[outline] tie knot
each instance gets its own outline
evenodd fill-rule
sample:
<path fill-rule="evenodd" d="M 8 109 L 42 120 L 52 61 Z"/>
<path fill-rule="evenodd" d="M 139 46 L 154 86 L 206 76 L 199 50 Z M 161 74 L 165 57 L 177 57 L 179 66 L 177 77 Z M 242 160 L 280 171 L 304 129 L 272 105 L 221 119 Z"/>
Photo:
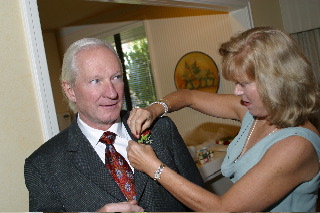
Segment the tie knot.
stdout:
<path fill-rule="evenodd" d="M 112 132 L 108 131 L 106 131 L 106 133 L 105 131 L 99 140 L 100 142 L 111 145 L 114 143 L 116 136 L 116 134 Z"/>

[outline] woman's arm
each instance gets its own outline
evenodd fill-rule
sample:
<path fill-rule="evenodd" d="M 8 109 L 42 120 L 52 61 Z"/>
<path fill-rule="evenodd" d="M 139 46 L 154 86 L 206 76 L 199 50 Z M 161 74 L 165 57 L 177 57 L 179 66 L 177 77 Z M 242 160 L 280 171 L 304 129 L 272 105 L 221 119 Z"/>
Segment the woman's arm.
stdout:
<path fill-rule="evenodd" d="M 193 109 L 203 113 L 211 116 L 230 119 L 241 120 L 247 110 L 241 103 L 241 98 L 233 95 L 227 95 L 204 92 L 193 90 L 187 90 L 185 89 L 176 91 L 164 97 L 161 101 L 168 105 L 169 112 L 177 111 L 185 107 L 189 107 Z M 128 124 L 133 134 L 138 138 L 141 131 L 142 132 L 150 126 L 156 118 L 164 114 L 165 110 L 164 106 L 160 104 L 153 104 L 143 109 L 139 108 L 134 109 L 130 112 L 130 116 L 128 120 Z"/>
<path fill-rule="evenodd" d="M 173 195 L 179 200 L 190 208 L 196 211 L 262 211 L 269 207 L 281 199 L 298 185 L 305 181 L 309 180 L 317 174 L 319 165 L 316 154 L 313 147 L 310 142 L 298 136 L 291 136 L 284 140 L 273 145 L 266 153 L 259 163 L 250 170 L 222 196 L 218 196 L 196 185 L 185 179 L 166 166 L 162 172 L 161 177 L 158 181 Z M 146 145 L 142 145 L 129 141 L 128 156 L 130 162 L 135 168 L 144 172 L 153 178 L 155 172 L 161 163 L 154 153 L 151 147 Z"/>

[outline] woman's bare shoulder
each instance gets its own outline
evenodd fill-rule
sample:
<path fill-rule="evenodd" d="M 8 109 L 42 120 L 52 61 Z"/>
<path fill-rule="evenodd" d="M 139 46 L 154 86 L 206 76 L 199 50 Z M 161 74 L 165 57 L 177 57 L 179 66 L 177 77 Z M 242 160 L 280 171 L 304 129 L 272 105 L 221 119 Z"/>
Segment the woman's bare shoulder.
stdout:
<path fill-rule="evenodd" d="M 276 171 L 280 171 L 289 174 L 296 175 L 297 178 L 300 177 L 302 181 L 306 181 L 312 178 L 318 173 L 319 169 L 319 160 L 315 149 L 312 143 L 307 139 L 301 136 L 297 135 L 294 135 L 287 137 L 276 143 L 272 145 L 266 153 L 265 157 L 269 159 L 269 163 L 273 166 Z"/>

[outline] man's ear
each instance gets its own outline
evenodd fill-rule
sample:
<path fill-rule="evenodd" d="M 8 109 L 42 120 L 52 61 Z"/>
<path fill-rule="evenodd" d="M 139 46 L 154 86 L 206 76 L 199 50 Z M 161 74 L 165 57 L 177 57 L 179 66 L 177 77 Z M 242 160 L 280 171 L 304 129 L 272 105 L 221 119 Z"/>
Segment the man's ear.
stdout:
<path fill-rule="evenodd" d="M 65 93 L 68 98 L 69 99 L 73 102 L 76 102 L 76 97 L 75 95 L 73 86 L 69 83 L 65 81 L 62 82 L 62 87 Z"/>

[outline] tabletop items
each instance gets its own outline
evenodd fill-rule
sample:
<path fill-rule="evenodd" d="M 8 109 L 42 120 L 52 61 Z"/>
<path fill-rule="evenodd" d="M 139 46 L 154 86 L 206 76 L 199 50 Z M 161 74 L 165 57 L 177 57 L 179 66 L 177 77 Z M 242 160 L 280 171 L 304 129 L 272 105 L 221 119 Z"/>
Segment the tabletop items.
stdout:
<path fill-rule="evenodd" d="M 218 140 L 215 141 L 216 144 L 224 145 L 228 145 L 232 142 L 233 138 L 231 137 L 228 137 Z"/>
<path fill-rule="evenodd" d="M 197 151 L 197 155 L 198 161 L 201 163 L 199 164 L 203 164 L 207 162 L 212 158 L 216 155 L 215 154 L 213 150 L 210 150 L 205 147 L 203 147 L 203 148 Z"/>

